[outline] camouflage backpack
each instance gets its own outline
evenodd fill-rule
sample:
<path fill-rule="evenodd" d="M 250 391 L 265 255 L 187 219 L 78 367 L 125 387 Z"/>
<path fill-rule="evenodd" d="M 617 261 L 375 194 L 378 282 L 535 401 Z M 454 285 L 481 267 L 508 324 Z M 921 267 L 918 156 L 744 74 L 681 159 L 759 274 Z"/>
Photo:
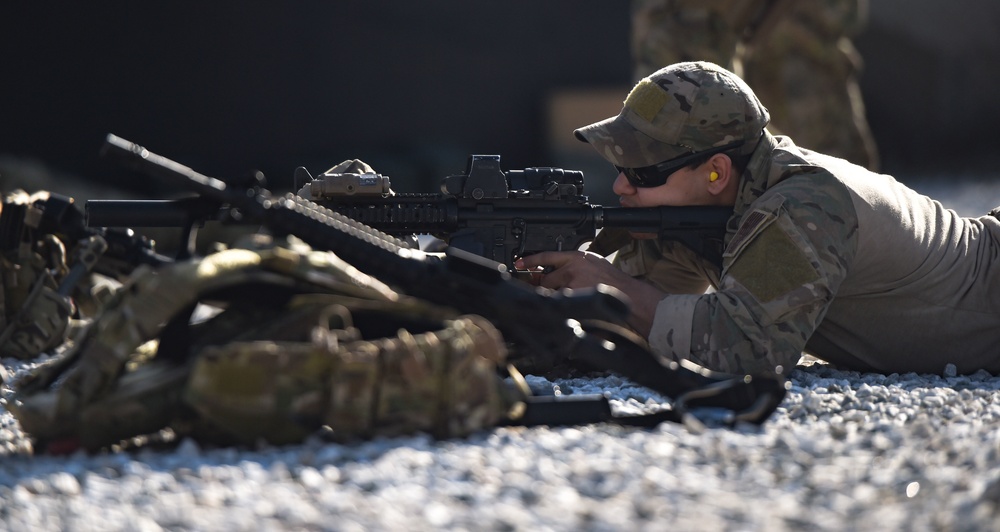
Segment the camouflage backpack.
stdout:
<path fill-rule="evenodd" d="M 322 429 L 336 441 L 424 432 L 440 437 L 461 436 L 519 415 L 528 389 L 514 369 L 509 380 L 499 377 L 507 355 L 502 337 L 490 323 L 398 294 L 328 253 L 315 252 L 292 242 L 276 246 L 266 242 L 156 269 L 140 267 L 94 322 L 75 339 L 65 355 L 42 367 L 19 383 L 9 407 L 37 448 L 59 453 L 81 447 L 94 450 L 167 428 L 201 442 L 220 444 L 295 443 Z M 215 314 L 201 320 L 198 314 Z"/>

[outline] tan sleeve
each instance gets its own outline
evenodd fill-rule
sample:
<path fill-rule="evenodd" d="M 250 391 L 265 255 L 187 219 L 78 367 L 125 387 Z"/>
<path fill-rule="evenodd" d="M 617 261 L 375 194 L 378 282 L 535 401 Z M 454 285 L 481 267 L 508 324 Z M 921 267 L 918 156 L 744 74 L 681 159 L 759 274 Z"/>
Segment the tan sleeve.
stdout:
<path fill-rule="evenodd" d="M 676 360 L 687 358 L 686 354 L 691 353 L 693 321 L 697 305 L 702 296 L 695 294 L 675 294 L 667 297 L 660 301 L 657 307 L 648 341 L 654 353 L 665 354 L 668 358 Z"/>

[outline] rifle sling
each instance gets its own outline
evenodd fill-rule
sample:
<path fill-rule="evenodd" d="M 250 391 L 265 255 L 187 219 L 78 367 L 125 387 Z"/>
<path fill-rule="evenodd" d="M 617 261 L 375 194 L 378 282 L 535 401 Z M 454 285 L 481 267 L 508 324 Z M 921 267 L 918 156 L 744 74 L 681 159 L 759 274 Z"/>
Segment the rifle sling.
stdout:
<path fill-rule="evenodd" d="M 681 423 L 684 417 L 681 412 L 669 409 L 650 414 L 623 416 L 613 415 L 607 396 L 602 394 L 582 394 L 574 395 L 534 396 L 527 398 L 523 415 L 516 419 L 505 421 L 504 426 L 573 426 L 597 423 L 610 422 L 628 426 L 653 427 L 665 421 Z"/>

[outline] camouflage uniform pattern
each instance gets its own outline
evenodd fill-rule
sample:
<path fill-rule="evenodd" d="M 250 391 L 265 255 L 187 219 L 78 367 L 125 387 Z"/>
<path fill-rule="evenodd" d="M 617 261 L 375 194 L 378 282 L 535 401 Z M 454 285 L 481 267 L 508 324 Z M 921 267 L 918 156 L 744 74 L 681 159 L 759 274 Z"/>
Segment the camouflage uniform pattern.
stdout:
<path fill-rule="evenodd" d="M 708 368 L 761 373 L 786 372 L 796 365 L 812 333 L 819 327 L 827 309 L 844 280 L 857 247 L 858 223 L 850 193 L 832 176 L 792 156 L 793 152 L 776 151 L 776 139 L 767 133 L 750 162 L 727 234 L 720 279 L 712 283 L 716 290 L 708 295 L 694 294 L 667 298 L 658 309 L 650 341 L 655 350 L 671 358 L 688 358 Z M 652 276 L 672 278 L 673 272 L 662 268 Z"/>
<path fill-rule="evenodd" d="M 885 175 L 876 174 L 844 160 L 798 147 L 789 137 L 775 137 L 765 130 L 740 178 L 733 215 L 728 224 L 721 270 L 675 243 L 635 239 L 619 251 L 614 261 L 623 271 L 647 281 L 670 293 L 657 307 L 649 340 L 652 349 L 665 360 L 687 359 L 719 372 L 768 374 L 789 371 L 805 352 L 844 367 L 861 371 L 941 373 L 949 363 L 962 373 L 1000 370 L 1000 304 L 994 297 L 1000 290 L 1000 221 L 996 217 L 964 218 Z M 678 70 L 693 81 L 718 79 L 719 69 L 713 65 L 690 63 L 667 67 L 651 79 L 669 78 Z M 607 153 L 601 148 L 614 144 L 614 122 L 605 121 L 590 134 L 599 153 Z M 659 123 L 684 122 L 692 108 L 663 106 Z M 752 91 L 741 94 L 719 93 L 698 103 L 714 107 L 720 98 L 755 99 Z M 759 115 L 742 118 L 757 123 Z M 719 129 L 709 121 L 705 130 Z"/>
<path fill-rule="evenodd" d="M 798 0 L 782 2 L 763 0 L 632 0 L 632 45 L 636 80 L 640 79 L 667 65 L 688 61 L 707 61 L 725 66 L 747 81 L 771 113 L 773 133 L 793 136 L 798 145 L 845 159 L 873 170 L 879 166 L 877 146 L 868 125 L 858 81 L 862 60 L 851 40 L 867 22 L 867 0 Z M 769 4 L 775 4 L 780 11 L 753 36 L 744 37 L 756 14 Z"/>
<path fill-rule="evenodd" d="M 0 305 L 3 311 L 0 322 L 3 332 L 0 338 L 0 351 L 3 355 L 24 359 L 33 358 L 62 344 L 68 335 L 70 321 L 74 311 L 71 299 L 58 293 L 56 279 L 42 254 L 32 251 L 26 256 L 16 251 L 0 257 L 0 267 L 3 277 L 3 287 Z M 50 261 L 57 263 L 54 269 L 65 268 L 64 247 L 56 238 L 45 238 L 41 241 L 44 247 L 57 252 L 49 255 Z"/>
<path fill-rule="evenodd" d="M 736 97 L 718 98 L 717 94 L 737 95 L 753 93 L 742 80 L 714 64 L 706 62 L 690 62 L 675 65 L 669 70 L 639 81 L 630 92 L 619 115 L 576 130 L 577 138 L 590 143 L 602 156 L 616 166 L 635 168 L 649 166 L 683 155 L 743 141 L 741 152 L 751 153 L 769 119 L 768 112 L 757 99 Z"/>
<path fill-rule="evenodd" d="M 444 329 L 414 335 L 402 329 L 396 337 L 370 342 L 355 342 L 344 346 L 337 360 L 345 369 L 335 368 L 331 386 L 332 392 L 324 424 L 334 427 L 334 437 L 346 439 L 336 433 L 339 427 L 347 438 L 392 437 L 419 430 L 440 438 L 468 435 L 474 431 L 493 426 L 513 413 L 508 411 L 517 404 L 506 388 L 497 385 L 496 368 L 504 363 L 507 354 L 501 337 L 489 322 L 478 316 L 465 316 L 447 321 Z M 361 383 L 373 383 L 361 391 Z M 355 378 L 359 374 L 368 378 Z"/>
<path fill-rule="evenodd" d="M 258 237 L 239 249 L 228 249 L 205 257 L 156 269 L 139 268 L 94 322 L 75 340 L 70 350 L 19 383 L 10 410 L 39 445 L 51 449 L 83 447 L 92 450 L 169 427 L 182 435 L 217 444 L 299 441 L 328 424 L 340 440 L 424 431 L 443 437 L 467 434 L 516 414 L 525 390 L 523 380 L 503 381 L 496 372 L 507 356 L 500 334 L 482 318 L 462 316 L 398 294 L 327 253 L 314 252 L 294 241 L 278 247 Z M 214 293 L 238 298 L 218 315 L 192 327 L 192 341 L 179 355 L 166 348 L 171 339 L 158 337 L 174 319 L 189 320 L 184 310 Z M 268 286 L 285 296 L 286 303 L 273 304 L 266 296 Z"/>
<path fill-rule="evenodd" d="M 632 22 L 631 46 L 635 68 L 635 79 L 639 80 L 667 65 L 691 61 L 706 61 L 731 68 L 742 34 L 742 28 L 750 21 L 740 15 L 744 10 L 748 12 L 765 4 L 767 0 L 631 0 Z"/>
<path fill-rule="evenodd" d="M 330 438 L 341 441 L 395 436 L 423 432 L 442 438 L 461 436 L 495 425 L 508 416 L 514 395 L 497 377 L 497 365 L 505 359 L 504 345 L 492 325 L 477 317 L 462 317 L 445 321 L 439 330 L 413 334 L 401 328 L 395 337 L 369 340 L 342 334 L 346 330 L 316 326 L 309 342 L 239 341 L 206 348 L 197 357 L 183 396 L 184 402 L 198 413 L 200 421 L 220 428 L 238 443 L 251 444 L 263 440 L 276 445 L 299 442 L 325 425 L 331 428 Z M 350 302 L 331 300 L 328 305 L 304 314 L 316 321 L 329 312 L 348 316 Z M 382 309 L 387 319 L 399 310 L 390 305 Z"/>
<path fill-rule="evenodd" d="M 769 372 L 779 366 L 788 371 L 803 351 L 846 368 L 862 371 L 940 373 L 953 363 L 959 373 L 1000 370 L 1000 307 L 993 296 L 1000 292 L 1000 269 L 994 258 L 1000 254 L 1000 222 L 993 215 L 966 219 L 884 175 L 878 175 L 844 161 L 796 147 L 789 138 L 768 135 L 751 162 L 731 221 L 721 277 L 713 293 L 670 296 L 659 305 L 649 343 L 666 358 L 689 358 L 709 368 L 725 371 Z M 691 269 L 644 264 L 640 255 L 626 253 L 619 258 L 631 271 L 659 278 L 665 284 L 680 270 L 691 276 Z"/>
<path fill-rule="evenodd" d="M 58 347 L 85 321 L 91 319 L 116 287 L 115 283 L 89 272 L 108 245 L 99 235 L 77 242 L 65 242 L 57 235 L 43 232 L 40 226 L 44 215 L 37 203 L 49 197 L 49 192 L 41 191 L 29 195 L 21 189 L 5 195 L 3 202 L 5 209 L 0 212 L 0 315 L 0 355 L 29 359 Z"/>

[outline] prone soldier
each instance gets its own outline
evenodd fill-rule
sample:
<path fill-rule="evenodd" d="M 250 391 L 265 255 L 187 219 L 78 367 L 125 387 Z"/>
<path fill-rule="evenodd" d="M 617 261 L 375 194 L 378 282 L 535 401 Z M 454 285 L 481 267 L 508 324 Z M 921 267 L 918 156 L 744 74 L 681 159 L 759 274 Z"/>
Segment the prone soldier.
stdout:
<path fill-rule="evenodd" d="M 967 219 L 894 180 L 838 158 L 796 146 L 790 137 L 773 135 L 766 129 L 770 114 L 748 85 L 734 73 L 709 62 L 672 64 L 641 80 L 628 95 L 620 114 L 576 130 L 577 138 L 587 142 L 620 171 L 613 187 L 626 208 L 656 205 L 725 205 L 735 207 L 727 228 L 721 268 L 673 244 L 639 234 L 628 240 L 616 256 L 617 266 L 593 254 L 581 252 L 544 252 L 521 259 L 518 268 L 553 267 L 539 281 L 546 288 L 584 288 L 602 283 L 620 288 L 633 301 L 630 323 L 648 339 L 654 351 L 666 359 L 687 359 L 714 370 L 764 374 L 796 365 L 803 351 L 829 362 L 858 371 L 941 373 L 951 363 L 959 372 L 1000 371 L 1000 312 L 995 295 L 1000 292 L 1000 265 L 993 259 L 1000 251 L 1000 220 L 993 214 Z"/>

